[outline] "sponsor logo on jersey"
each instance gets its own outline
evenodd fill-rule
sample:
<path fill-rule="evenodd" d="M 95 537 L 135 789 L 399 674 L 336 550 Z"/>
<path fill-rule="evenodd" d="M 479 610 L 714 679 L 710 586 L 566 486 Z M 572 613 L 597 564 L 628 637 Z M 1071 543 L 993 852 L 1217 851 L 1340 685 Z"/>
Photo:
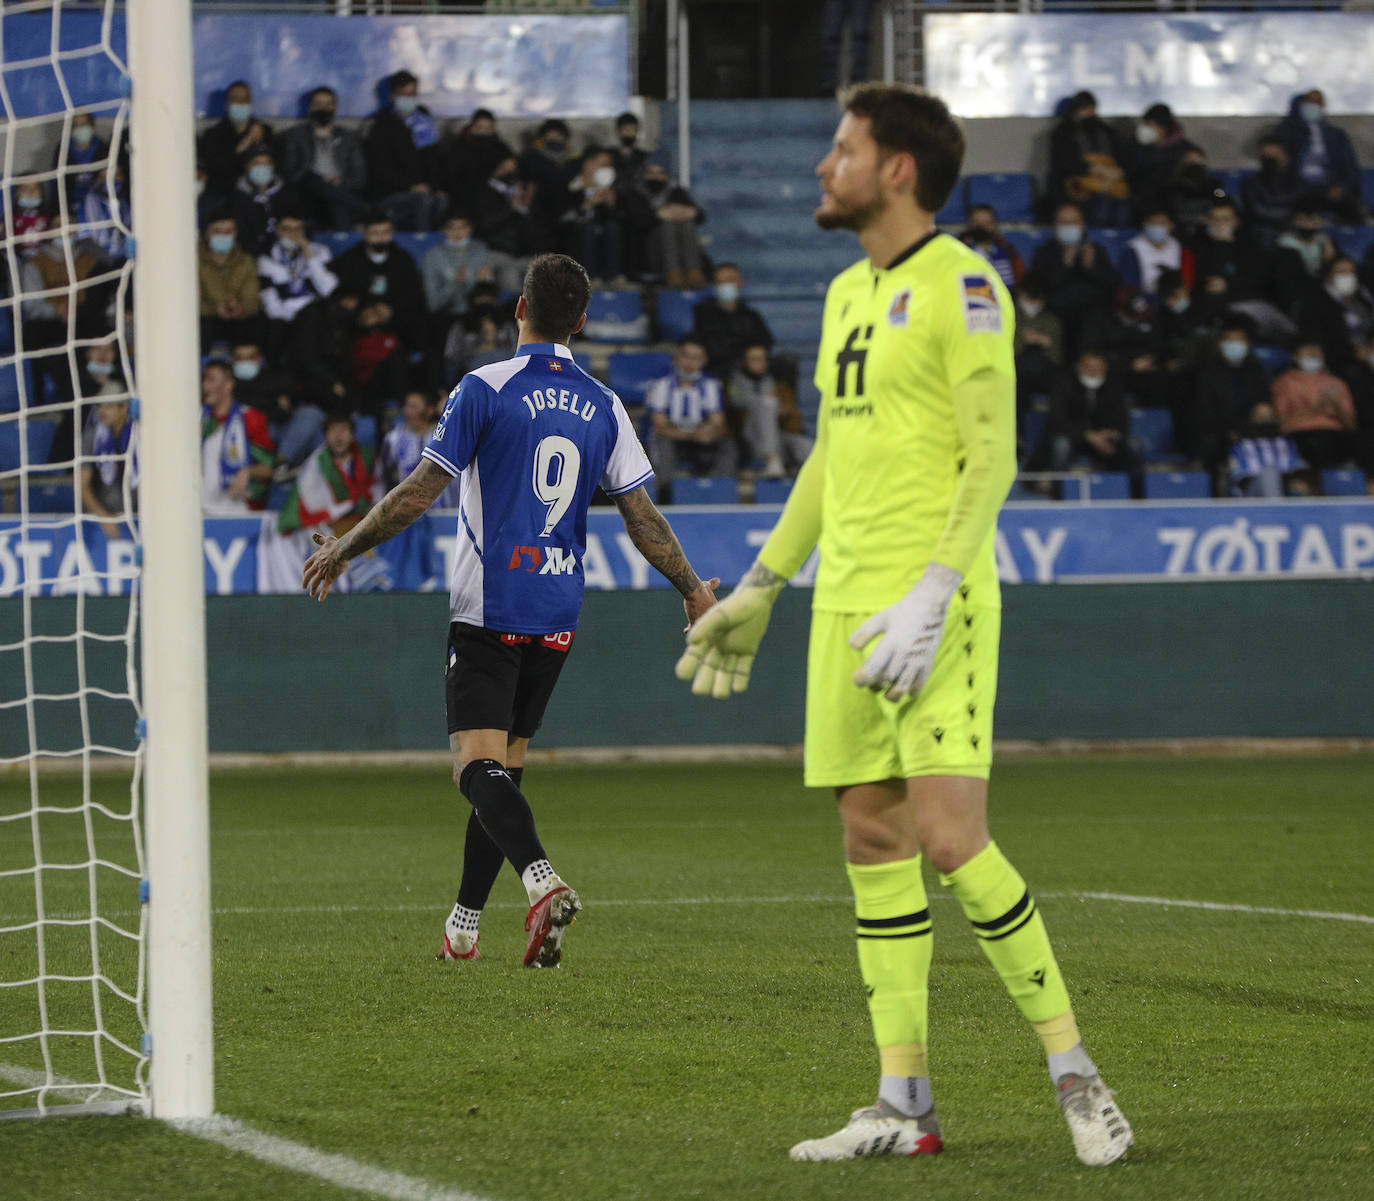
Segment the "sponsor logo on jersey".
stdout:
<path fill-rule="evenodd" d="M 961 292 L 966 330 L 970 333 L 1001 333 L 1003 328 L 1001 311 L 997 296 L 989 279 L 981 275 L 966 275 L 961 277 Z"/>
<path fill-rule="evenodd" d="M 911 296 L 911 289 L 904 289 L 894 297 L 887 315 L 888 324 L 895 328 L 906 327 L 909 319 L 909 308 Z"/>
<path fill-rule="evenodd" d="M 543 575 L 572 575 L 576 572 L 577 558 L 574 551 L 561 547 L 543 547 L 532 545 L 518 545 L 513 548 L 507 571 L 523 570 L 527 573 Z"/>

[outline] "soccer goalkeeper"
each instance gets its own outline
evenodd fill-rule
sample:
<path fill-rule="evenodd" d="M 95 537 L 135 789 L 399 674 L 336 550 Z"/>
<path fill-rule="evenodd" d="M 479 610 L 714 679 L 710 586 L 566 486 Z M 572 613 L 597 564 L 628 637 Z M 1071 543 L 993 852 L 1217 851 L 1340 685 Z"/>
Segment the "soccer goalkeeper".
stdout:
<path fill-rule="evenodd" d="M 920 867 L 923 854 L 957 898 L 983 950 L 1044 1045 L 1054 1086 L 1080 1161 L 1101 1166 L 1124 1156 L 1132 1131 L 1084 1047 L 1042 919 L 1023 879 L 989 836 L 986 811 L 1001 601 L 993 548 L 997 514 L 1015 473 L 1013 309 L 1005 288 L 983 259 L 933 226 L 961 171 L 963 130 L 940 100 L 915 88 L 869 84 L 850 91 L 831 149 L 818 168 L 823 196 L 815 217 L 821 228 L 855 230 L 868 257 L 834 278 L 827 295 L 815 380 L 822 394 L 818 439 L 772 535 L 736 591 L 692 627 L 678 673 L 698 694 L 724 697 L 744 689 L 776 595 L 819 542 L 820 554 L 808 659 L 805 783 L 836 788 L 855 903 L 859 960 L 882 1064 L 877 1100 L 836 1133 L 793 1146 L 795 1161 L 939 1152 L 943 1146 L 927 1069 L 927 1012 L 933 929 Z"/>

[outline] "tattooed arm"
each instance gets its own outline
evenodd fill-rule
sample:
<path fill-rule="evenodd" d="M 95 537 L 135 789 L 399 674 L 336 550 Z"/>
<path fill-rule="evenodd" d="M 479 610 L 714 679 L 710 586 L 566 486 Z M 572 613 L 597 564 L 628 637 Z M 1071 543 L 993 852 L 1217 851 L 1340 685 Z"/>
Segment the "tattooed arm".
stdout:
<path fill-rule="evenodd" d="M 425 513 L 452 481 L 453 477 L 428 459 L 422 458 L 410 475 L 393 489 L 341 538 L 333 538 L 317 532 L 312 536 L 319 549 L 306 561 L 303 572 L 303 586 L 311 596 L 322 602 L 333 583 L 346 570 L 348 562 L 400 533 Z"/>
<path fill-rule="evenodd" d="M 684 607 L 690 625 L 714 603 L 714 587 L 719 584 L 719 579 L 703 582 L 692 568 L 668 522 L 642 487 L 615 499 L 630 540 L 647 561 L 677 588 L 684 598 Z"/>

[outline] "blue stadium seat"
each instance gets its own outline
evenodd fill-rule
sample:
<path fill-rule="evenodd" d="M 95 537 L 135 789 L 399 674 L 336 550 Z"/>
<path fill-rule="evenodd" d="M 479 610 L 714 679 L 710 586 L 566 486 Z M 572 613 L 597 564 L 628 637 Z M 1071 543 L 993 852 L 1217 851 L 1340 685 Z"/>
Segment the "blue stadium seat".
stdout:
<path fill-rule="evenodd" d="M 586 323 L 581 333 L 582 337 L 590 341 L 605 342 L 647 342 L 649 338 L 649 324 L 639 291 L 594 291 L 589 300 Z"/>
<path fill-rule="evenodd" d="M 657 324 L 660 338 L 670 341 L 678 341 L 690 332 L 694 323 L 693 311 L 696 304 L 710 295 L 706 290 L 661 290 L 657 297 Z"/>
<path fill-rule="evenodd" d="M 18 369 L 16 365 L 12 363 L 0 366 L 0 413 L 17 411 L 20 407 L 20 395 Z M 29 396 L 29 365 L 26 361 L 24 365 L 26 387 L 24 392 Z"/>
<path fill-rule="evenodd" d="M 1279 347 L 1261 345 L 1253 348 L 1255 355 L 1271 379 L 1287 368 L 1291 363 L 1291 355 L 1289 351 Z"/>
<path fill-rule="evenodd" d="M 683 477 L 674 479 L 672 489 L 674 503 L 680 505 L 732 505 L 738 503 L 738 491 L 734 476 L 707 476 L 703 477 Z"/>
<path fill-rule="evenodd" d="M 1374 244 L 1374 226 L 1359 225 L 1361 226 L 1342 226 L 1331 229 L 1332 237 L 1341 252 L 1355 260 L 1357 264 L 1362 263 L 1365 256 Z"/>
<path fill-rule="evenodd" d="M 992 205 L 1001 223 L 1028 223 L 1034 220 L 1033 210 L 1034 204 L 1032 177 L 1028 172 L 971 174 L 967 181 L 967 195 L 970 208 L 982 204 Z"/>
<path fill-rule="evenodd" d="M 14 349 L 14 341 L 12 319 L 13 308 L 6 305 L 0 313 L 0 354 L 11 354 Z"/>
<path fill-rule="evenodd" d="M 33 513 L 68 514 L 75 511 L 74 487 L 70 476 L 64 474 L 47 477 L 35 477 L 29 481 L 28 492 L 28 501 L 29 511 Z"/>
<path fill-rule="evenodd" d="M 361 236 L 355 232 L 349 231 L 329 231 L 316 234 L 313 240 L 320 242 L 328 248 L 334 256 L 339 255 L 356 243 L 361 240 Z"/>
<path fill-rule="evenodd" d="M 440 242 L 443 236 L 441 232 L 398 232 L 394 234 L 394 241 L 397 246 L 405 250 L 415 258 L 418 263 L 429 249 Z"/>
<path fill-rule="evenodd" d="M 1254 170 L 1246 169 L 1222 169 L 1211 172 L 1228 196 L 1239 203 L 1241 185 L 1248 176 L 1254 174 Z"/>
<path fill-rule="evenodd" d="M 647 389 L 652 382 L 672 372 L 672 355 L 667 352 L 645 351 L 612 353 L 609 358 L 606 382 L 628 408 L 645 404 Z"/>
<path fill-rule="evenodd" d="M 1144 489 L 1146 499 L 1205 499 L 1211 497 L 1211 481 L 1207 472 L 1194 470 L 1174 472 L 1150 472 L 1145 474 Z"/>
<path fill-rule="evenodd" d="M 1126 248 L 1129 241 L 1138 231 L 1134 229 L 1099 227 L 1088 229 L 1086 233 L 1088 240 L 1098 243 L 1107 253 L 1113 265 L 1120 269 L 1124 253 L 1129 253 Z"/>
<path fill-rule="evenodd" d="M 946 204 L 936 215 L 936 224 L 944 226 L 962 226 L 966 220 L 967 210 L 967 204 L 965 192 L 965 181 L 961 178 L 956 184 Z"/>
<path fill-rule="evenodd" d="M 1089 473 L 1086 478 L 1087 490 L 1087 498 L 1091 501 L 1116 500 L 1130 499 L 1130 484 L 1128 474 L 1121 472 L 1106 472 L 1104 473 Z M 1084 479 L 1078 476 L 1062 481 L 1061 489 L 1061 500 L 1080 500 L 1083 496 Z"/>
<path fill-rule="evenodd" d="M 793 481 L 789 479 L 758 479 L 755 483 L 755 502 L 759 504 L 781 504 L 785 503 L 792 489 Z"/>
<path fill-rule="evenodd" d="M 56 429 L 55 423 L 36 419 L 26 422 L 28 461 L 30 466 L 47 464 L 48 458 Z M 11 471 L 20 467 L 20 423 L 16 420 L 2 420 L 0 424 L 0 471 Z"/>
<path fill-rule="evenodd" d="M 1029 230 L 1003 230 L 1003 236 L 1018 250 L 1028 269 L 1035 251 L 1052 237 L 1052 233 L 1047 227 Z"/>
<path fill-rule="evenodd" d="M 354 418 L 354 426 L 355 438 L 360 445 L 375 449 L 378 445 L 378 422 L 376 417 L 371 415 L 359 415 Z"/>
<path fill-rule="evenodd" d="M 1148 462 L 1178 462 L 1181 457 L 1174 449 L 1173 417 L 1170 410 L 1161 408 L 1132 409 L 1130 417 L 1130 434 L 1138 440 L 1145 458 Z"/>
<path fill-rule="evenodd" d="M 1019 480 L 1014 480 L 1006 498 L 1007 502 L 1027 502 L 1044 501 L 1044 496 Z"/>
<path fill-rule="evenodd" d="M 1361 170 L 1361 188 L 1362 198 L 1366 207 L 1374 210 L 1374 168 L 1366 167 Z"/>
<path fill-rule="evenodd" d="M 1367 477 L 1362 470 L 1351 468 L 1334 468 L 1324 470 L 1321 475 L 1322 491 L 1326 496 L 1365 496 L 1367 492 Z"/>

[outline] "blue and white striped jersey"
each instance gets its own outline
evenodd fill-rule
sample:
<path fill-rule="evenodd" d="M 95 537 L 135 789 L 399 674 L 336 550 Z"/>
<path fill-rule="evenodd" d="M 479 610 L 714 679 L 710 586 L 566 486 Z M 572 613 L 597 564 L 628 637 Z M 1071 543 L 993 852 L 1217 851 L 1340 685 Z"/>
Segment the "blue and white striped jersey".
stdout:
<path fill-rule="evenodd" d="M 702 374 L 694 383 L 682 384 L 675 373 L 652 382 L 647 392 L 645 405 L 650 413 L 659 413 L 665 416 L 672 425 L 690 429 L 702 424 L 715 413 L 723 411 L 721 382 L 713 376 Z"/>
<path fill-rule="evenodd" d="M 451 620 L 514 634 L 542 635 L 575 629 L 583 593 L 587 511 L 598 483 L 611 497 L 627 493 L 651 480 L 653 473 L 622 403 L 614 393 L 581 369 L 564 344 L 540 343 L 520 346 L 514 358 L 469 372 L 451 394 L 439 423 L 423 450 L 424 457 L 461 479 L 460 515 L 451 586 Z"/>

